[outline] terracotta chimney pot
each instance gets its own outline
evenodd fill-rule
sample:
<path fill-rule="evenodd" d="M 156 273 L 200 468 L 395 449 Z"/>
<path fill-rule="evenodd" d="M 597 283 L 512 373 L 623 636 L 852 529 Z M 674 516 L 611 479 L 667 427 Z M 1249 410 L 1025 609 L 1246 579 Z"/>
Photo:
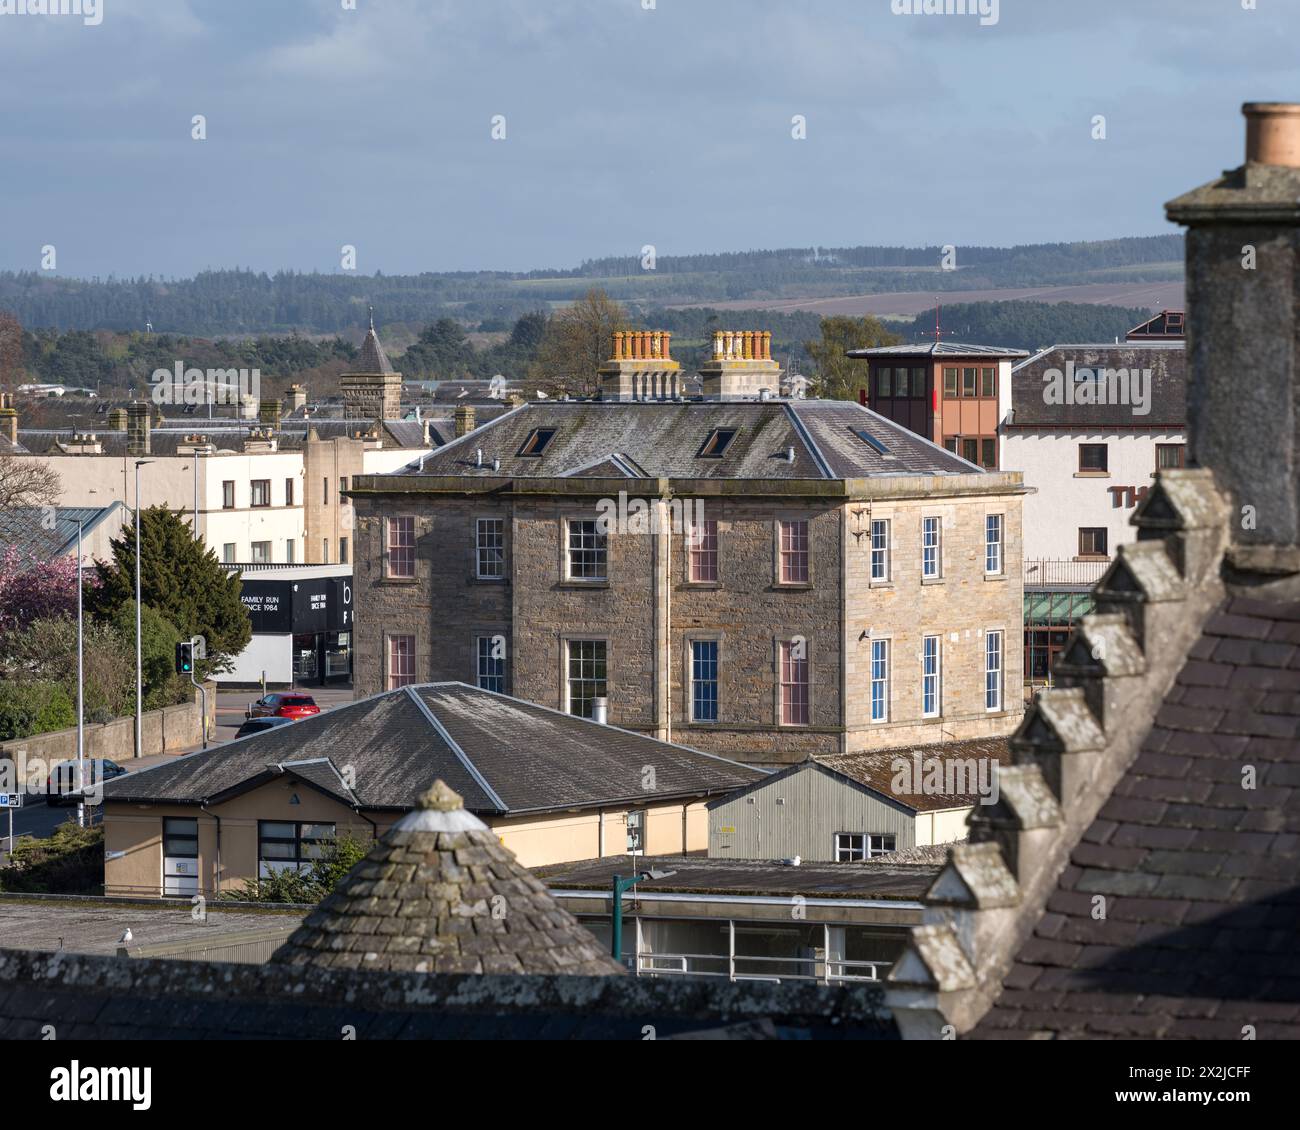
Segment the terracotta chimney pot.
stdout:
<path fill-rule="evenodd" d="M 1242 109 L 1247 121 L 1247 162 L 1300 169 L 1300 103 L 1246 103 Z"/>

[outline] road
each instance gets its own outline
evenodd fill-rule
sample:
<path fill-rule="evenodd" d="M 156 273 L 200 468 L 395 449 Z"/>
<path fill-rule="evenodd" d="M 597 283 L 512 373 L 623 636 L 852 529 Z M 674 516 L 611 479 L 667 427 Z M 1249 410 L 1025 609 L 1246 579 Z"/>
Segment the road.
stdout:
<path fill-rule="evenodd" d="M 43 797 L 27 795 L 22 808 L 15 811 L 13 823 L 15 837 L 30 836 L 39 839 L 49 837 L 58 825 L 68 820 L 76 820 L 77 809 L 74 804 L 48 805 Z M 258 691 L 218 691 L 216 708 L 217 720 L 210 749 L 232 739 L 245 718 L 244 712 L 248 704 L 258 699 Z M 353 700 L 352 687 L 331 687 L 327 688 L 293 688 L 312 696 L 323 711 Z M 199 751 L 201 747 L 119 762 L 129 771 L 137 771 L 167 762 L 185 754 Z M 0 859 L 8 856 L 9 821 L 7 812 L 0 812 Z M 93 825 L 99 823 L 100 813 L 97 806 L 90 806 L 87 811 Z"/>

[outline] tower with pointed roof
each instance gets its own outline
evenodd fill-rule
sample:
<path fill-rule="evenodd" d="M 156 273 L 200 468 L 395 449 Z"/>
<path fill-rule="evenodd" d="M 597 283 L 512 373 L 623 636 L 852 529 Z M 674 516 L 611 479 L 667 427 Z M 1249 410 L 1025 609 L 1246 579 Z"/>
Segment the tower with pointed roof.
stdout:
<path fill-rule="evenodd" d="M 396 823 L 273 955 L 271 962 L 332 968 L 424 973 L 545 974 L 615 975 L 625 971 L 574 917 L 558 905 L 547 890 L 476 816 L 464 809 L 462 798 L 440 779 L 419 798 L 419 806 Z"/>
<path fill-rule="evenodd" d="M 401 374 L 396 371 L 388 359 L 376 332 L 371 307 L 369 329 L 358 354 L 355 371 L 340 375 L 340 384 L 344 399 L 344 414 L 346 419 L 395 419 L 400 417 L 401 385 Z"/>

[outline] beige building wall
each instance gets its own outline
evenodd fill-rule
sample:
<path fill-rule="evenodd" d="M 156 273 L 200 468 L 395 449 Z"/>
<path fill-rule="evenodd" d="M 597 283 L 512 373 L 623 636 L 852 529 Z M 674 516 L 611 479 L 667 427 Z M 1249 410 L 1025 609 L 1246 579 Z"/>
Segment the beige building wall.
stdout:
<path fill-rule="evenodd" d="M 308 439 L 303 446 L 305 560 L 309 563 L 351 564 L 356 556 L 353 505 L 342 493 L 360 473 L 383 474 L 397 469 L 417 458 L 422 450 L 380 446 L 377 440 L 340 436 L 327 439 Z M 366 430 L 358 424 L 357 432 Z"/>
<path fill-rule="evenodd" d="M 220 891 L 236 892 L 257 875 L 258 820 L 335 824 L 339 835 L 348 835 L 364 843 L 384 833 L 402 814 L 374 815 L 373 822 L 301 782 L 287 778 L 279 778 L 206 811 L 191 805 L 105 805 L 105 894 L 112 896 L 161 897 L 163 872 L 162 835 L 164 817 L 192 818 L 198 820 L 200 893 L 211 896 L 217 881 L 217 830 L 220 823 Z M 535 867 L 626 853 L 626 809 L 604 811 L 604 845 L 602 849 L 602 813 L 595 811 L 491 820 L 487 823 L 524 866 Z M 707 849 L 707 818 L 702 801 L 651 806 L 646 813 L 648 855 L 676 854 Z"/>

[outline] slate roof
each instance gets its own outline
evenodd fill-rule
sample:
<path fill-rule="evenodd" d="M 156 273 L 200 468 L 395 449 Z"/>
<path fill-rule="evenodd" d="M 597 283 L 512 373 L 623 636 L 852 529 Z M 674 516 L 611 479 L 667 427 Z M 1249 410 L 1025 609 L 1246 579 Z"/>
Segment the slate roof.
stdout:
<path fill-rule="evenodd" d="M 636 465 L 652 478 L 822 480 L 913 474 L 981 474 L 981 469 L 868 409 L 848 401 L 774 400 L 737 402 L 703 401 L 660 403 L 610 402 L 529 402 L 429 455 L 422 474 L 433 476 L 557 477 L 576 474 L 615 457 Z M 700 457 L 700 452 L 712 431 L 723 427 L 738 432 L 721 459 Z M 534 429 L 553 429 L 555 434 L 539 457 L 518 454 Z M 865 431 L 882 447 L 883 453 L 854 432 Z M 483 450 L 484 466 L 475 467 L 475 452 Z M 796 458 L 789 463 L 786 452 L 793 446 Z M 500 459 L 500 471 L 492 471 L 493 459 Z"/>
<path fill-rule="evenodd" d="M 277 727 L 105 783 L 105 802 L 215 804 L 287 772 L 345 804 L 380 810 L 408 810 L 435 780 L 441 779 L 463 797 L 470 812 L 495 815 L 551 811 L 608 804 L 707 795 L 732 790 L 763 776 L 762 772 L 725 759 L 459 683 L 432 683 L 386 692 L 337 707 L 289 726 Z M 655 789 L 643 786 L 644 766 L 655 766 Z M 344 769 L 351 766 L 352 789 L 343 787 Z"/>
<path fill-rule="evenodd" d="M 1029 357 L 1029 352 L 1021 349 L 940 341 L 848 350 L 845 355 L 851 358 L 911 357 L 922 356 L 963 358 L 967 357 L 1008 358 Z"/>
<path fill-rule="evenodd" d="M 53 526 L 45 522 L 45 512 L 38 507 L 0 509 L 0 550 L 12 545 L 26 556 L 47 560 L 69 553 L 75 554 L 78 524 L 82 522 L 83 540 L 101 523 L 112 520 L 114 514 L 126 514 L 126 508 L 119 500 L 107 507 L 60 507 L 56 509 Z"/>
<path fill-rule="evenodd" d="M 273 964 L 426 973 L 536 973 L 577 975 L 624 975 L 627 970 L 600 947 L 595 935 L 555 902 L 542 883 L 523 867 L 484 824 L 464 809 L 461 797 L 439 780 L 419 798 L 418 806 L 389 829 L 331 893 L 270 957 Z"/>
<path fill-rule="evenodd" d="M 656 871 L 676 874 L 644 879 L 636 887 L 639 892 L 684 893 L 729 896 L 796 896 L 841 899 L 919 901 L 940 871 L 939 866 L 889 865 L 889 861 L 857 864 L 803 862 L 797 867 L 766 860 L 711 859 L 698 856 L 655 856 L 651 862 Z M 634 859 L 624 855 L 537 868 L 533 871 L 552 890 L 610 890 L 613 875 L 628 877 L 647 866 L 644 855 Z"/>
<path fill-rule="evenodd" d="M 350 375 L 391 375 L 397 372 L 391 365 L 372 325 L 371 325 L 359 350 L 355 363 L 350 369 Z"/>
<path fill-rule="evenodd" d="M 654 1026 L 656 1039 L 898 1039 L 879 983 L 830 986 L 808 983 L 773 984 L 599 976 L 424 974 L 329 970 L 310 965 L 216 963 L 0 950 L 0 1039 L 41 1039 L 53 1024 L 60 1040 L 339 1039 L 345 1025 L 353 1027 L 358 1040 L 644 1040 L 646 1024 Z"/>
<path fill-rule="evenodd" d="M 1079 842 L 1031 936 L 1019 951 L 996 1004 L 973 1033 L 976 1037 L 1079 1036 L 1241 1040 L 1244 1025 L 1254 1025 L 1258 1039 L 1300 1039 L 1300 682 L 1300 603 L 1276 603 L 1233 596 L 1206 622 L 1135 759 Z M 1255 788 L 1242 787 L 1246 766 L 1255 769 Z M 1097 896 L 1105 898 L 1105 918 L 1094 916 Z"/>
<path fill-rule="evenodd" d="M 915 745 L 885 751 L 852 753 L 824 756 L 818 759 L 819 763 L 886 796 L 915 811 L 939 811 L 969 807 L 979 803 L 981 798 L 978 792 L 928 793 L 916 790 L 917 781 L 910 780 L 912 791 L 894 791 L 893 784 L 896 774 L 893 764 L 899 757 L 913 763 L 916 756 L 922 758 L 922 770 L 931 759 L 944 763 L 959 761 L 986 761 L 1001 767 L 1010 766 L 1013 761 L 1008 737 L 997 737 L 936 744 Z M 953 780 L 973 783 L 976 778 L 963 774 Z M 908 774 L 915 777 L 914 767 Z"/>
<path fill-rule="evenodd" d="M 1003 426 L 1009 429 L 1061 429 L 1075 433 L 1107 429 L 1184 430 L 1187 416 L 1185 401 L 1187 375 L 1185 345 L 1180 341 L 1134 343 L 1057 345 L 1038 353 L 1011 369 L 1012 415 Z M 1076 368 L 1151 369 L 1149 413 L 1135 416 L 1131 404 L 1048 404 L 1045 399 L 1045 375 L 1050 368 L 1065 372 L 1067 363 L 1072 361 Z"/>

